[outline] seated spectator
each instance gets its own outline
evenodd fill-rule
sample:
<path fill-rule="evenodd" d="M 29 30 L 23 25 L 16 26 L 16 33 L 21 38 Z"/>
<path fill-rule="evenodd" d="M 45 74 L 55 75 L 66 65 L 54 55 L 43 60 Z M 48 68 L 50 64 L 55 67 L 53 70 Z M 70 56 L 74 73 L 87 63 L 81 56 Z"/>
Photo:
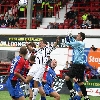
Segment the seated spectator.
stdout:
<path fill-rule="evenodd" d="M 20 27 L 18 23 L 19 22 L 15 22 L 14 28 L 16 29 L 20 29 Z"/>
<path fill-rule="evenodd" d="M 13 27 L 14 26 L 10 23 L 8 27 L 8 28 L 12 29 Z"/>
<path fill-rule="evenodd" d="M 6 16 L 4 21 L 7 27 L 8 27 L 10 23 L 10 19 L 9 21 L 8 16 Z"/>
<path fill-rule="evenodd" d="M 53 24 L 53 29 L 58 29 L 58 25 L 55 21 Z"/>
<path fill-rule="evenodd" d="M 39 11 L 36 16 L 37 25 L 38 24 L 42 24 L 42 18 L 43 20 L 42 13 Z"/>
<path fill-rule="evenodd" d="M 53 29 L 53 25 L 50 21 L 49 24 L 47 27 L 47 29 Z"/>
<path fill-rule="evenodd" d="M 98 73 L 96 75 L 98 80 L 99 78 L 100 80 L 100 67 L 98 67 L 97 70 Z"/>
<path fill-rule="evenodd" d="M 91 74 L 92 78 L 91 76 L 92 79 L 97 79 L 97 75 L 99 75 L 99 72 L 98 74 L 97 70 L 95 66 L 94 67 L 93 66 L 91 70 Z"/>
<path fill-rule="evenodd" d="M 85 76 L 87 79 L 91 79 L 92 75 L 91 77 L 91 68 L 87 66 L 85 70 Z"/>
<path fill-rule="evenodd" d="M 70 8 L 70 11 L 66 13 L 66 19 L 73 19 L 73 14 L 74 12 L 72 8 Z"/>
<path fill-rule="evenodd" d="M 4 23 L 5 23 L 4 17 L 1 16 L 0 19 L 0 26 Z"/>
<path fill-rule="evenodd" d="M 85 20 L 84 20 L 82 24 L 80 26 L 81 29 L 87 29 L 88 24 L 87 24 Z"/>
<path fill-rule="evenodd" d="M 86 22 L 88 25 L 89 23 L 88 16 Z"/>
<path fill-rule="evenodd" d="M 75 29 L 80 29 L 80 27 L 76 21 L 72 28 Z"/>
<path fill-rule="evenodd" d="M 11 23 L 12 23 L 13 27 L 17 21 L 17 19 L 14 15 L 14 18 Z"/>
<path fill-rule="evenodd" d="M 2 23 L 1 26 L 1 28 L 6 28 L 6 24 L 4 23 Z"/>
<path fill-rule="evenodd" d="M 89 21 L 92 21 L 93 17 L 93 14 L 92 16 L 89 12 L 87 18 Z"/>
<path fill-rule="evenodd" d="M 99 20 L 100 19 L 96 18 L 96 16 L 93 16 L 92 23 L 96 29 L 97 28 L 99 27 Z"/>
<path fill-rule="evenodd" d="M 9 14 L 8 16 L 8 20 L 10 20 L 11 24 L 14 18 L 13 14 Z"/>
<path fill-rule="evenodd" d="M 78 11 L 75 9 L 74 8 L 72 18 L 78 17 Z"/>
<path fill-rule="evenodd" d="M 87 27 L 87 29 L 94 29 L 94 26 L 90 20 Z"/>
<path fill-rule="evenodd" d="M 82 20 L 86 21 L 87 19 L 88 14 L 86 13 L 85 12 L 83 16 L 82 14 Z"/>
<path fill-rule="evenodd" d="M 78 20 L 77 15 L 72 21 L 70 24 L 70 28 L 71 27 L 77 23 L 78 23 Z"/>

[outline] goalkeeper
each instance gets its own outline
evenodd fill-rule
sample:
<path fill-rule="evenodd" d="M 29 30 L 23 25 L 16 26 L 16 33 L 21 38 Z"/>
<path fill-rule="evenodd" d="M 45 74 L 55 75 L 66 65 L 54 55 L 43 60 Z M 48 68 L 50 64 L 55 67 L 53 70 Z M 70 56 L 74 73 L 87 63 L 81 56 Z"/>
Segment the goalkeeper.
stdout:
<path fill-rule="evenodd" d="M 68 71 L 66 77 L 65 75 L 66 84 L 70 92 L 70 96 L 72 100 L 73 100 L 76 94 L 73 88 L 72 83 L 70 79 L 76 77 L 76 79 L 78 79 L 77 83 L 80 84 L 80 88 L 84 97 L 84 100 L 90 100 L 88 96 L 87 95 L 86 87 L 85 86 L 83 80 L 84 82 L 84 72 L 86 65 L 85 67 L 84 59 L 84 55 L 85 43 L 83 41 L 85 38 L 85 34 L 81 32 L 80 33 L 79 32 L 77 36 L 75 40 L 71 35 L 66 37 L 66 44 L 67 46 L 71 46 L 73 49 L 73 63 L 70 69 L 69 68 L 69 73 Z"/>

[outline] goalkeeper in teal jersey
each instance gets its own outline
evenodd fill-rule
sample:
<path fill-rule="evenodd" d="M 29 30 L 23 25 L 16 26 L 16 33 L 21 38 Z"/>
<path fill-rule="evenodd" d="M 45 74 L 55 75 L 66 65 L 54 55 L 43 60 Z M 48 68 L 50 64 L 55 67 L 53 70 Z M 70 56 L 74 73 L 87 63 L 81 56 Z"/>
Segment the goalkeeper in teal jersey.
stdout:
<path fill-rule="evenodd" d="M 77 36 L 75 40 L 72 36 L 67 36 L 66 39 L 66 45 L 72 47 L 73 49 L 73 63 L 71 67 L 68 72 L 67 72 L 65 77 L 66 83 L 67 86 L 70 92 L 70 96 L 72 100 L 74 100 L 74 98 L 76 94 L 74 90 L 73 89 L 72 83 L 70 79 L 75 77 L 78 81 L 77 82 L 80 87 L 81 90 L 84 97 L 84 100 L 90 100 L 88 96 L 87 95 L 86 86 L 85 88 L 84 81 L 84 72 L 86 65 L 85 67 L 84 56 L 85 43 L 83 41 L 85 38 L 85 34 L 81 32 L 80 33 L 79 32 Z M 80 99 L 78 100 L 81 100 L 81 96 Z"/>

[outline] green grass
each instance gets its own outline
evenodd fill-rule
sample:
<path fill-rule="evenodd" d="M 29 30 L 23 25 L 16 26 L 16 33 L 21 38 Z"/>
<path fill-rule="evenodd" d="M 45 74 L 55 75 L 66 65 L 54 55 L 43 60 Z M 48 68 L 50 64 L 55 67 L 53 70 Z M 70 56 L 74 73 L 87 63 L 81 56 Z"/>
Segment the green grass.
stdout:
<path fill-rule="evenodd" d="M 11 100 L 11 99 L 8 92 L 6 91 L 0 91 L 0 100 Z M 69 95 L 61 94 L 60 97 L 61 95 L 61 100 L 69 100 Z M 90 96 L 90 99 L 93 100 L 100 100 L 100 97 L 98 97 L 94 96 L 96 97 Z M 47 97 L 47 100 L 55 100 L 51 97 Z M 37 97 L 37 100 L 39 100 L 40 96 L 39 94 Z M 27 97 L 26 100 L 29 100 Z M 84 100 L 83 98 L 82 100 Z"/>

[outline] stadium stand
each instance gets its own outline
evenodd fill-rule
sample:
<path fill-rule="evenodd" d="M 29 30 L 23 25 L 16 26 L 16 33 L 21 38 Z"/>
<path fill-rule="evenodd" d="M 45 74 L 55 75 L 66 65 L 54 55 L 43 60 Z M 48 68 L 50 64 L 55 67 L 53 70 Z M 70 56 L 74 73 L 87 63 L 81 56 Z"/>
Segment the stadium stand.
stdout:
<path fill-rule="evenodd" d="M 33 16 L 32 21 L 32 29 L 37 29 L 41 28 L 48 29 L 81 29 L 91 29 L 95 28 L 96 29 L 100 28 L 100 4 L 99 0 L 79 0 L 52 0 L 44 1 L 46 0 L 41 1 L 38 3 L 39 0 L 33 0 L 33 6 L 32 11 L 33 9 L 32 16 Z M 27 5 L 22 6 L 20 5 L 19 4 L 19 0 L 0 0 L 0 24 L 1 28 L 3 28 L 26 29 L 27 23 L 27 17 L 26 19 L 27 13 Z"/>
<path fill-rule="evenodd" d="M 0 75 L 8 75 L 9 71 L 9 69 L 10 63 L 6 62 L 2 63 L 0 63 Z"/>
<path fill-rule="evenodd" d="M 64 17 L 65 17 L 64 22 L 57 24 L 58 25 L 58 29 L 100 29 L 100 2 L 98 0 L 92 1 L 90 0 L 88 3 L 88 0 L 87 0 L 84 2 L 83 2 L 84 0 L 79 2 L 79 0 L 78 1 L 78 2 L 75 0 L 76 1 L 72 2 L 73 1 L 66 3 L 66 13 Z"/>

